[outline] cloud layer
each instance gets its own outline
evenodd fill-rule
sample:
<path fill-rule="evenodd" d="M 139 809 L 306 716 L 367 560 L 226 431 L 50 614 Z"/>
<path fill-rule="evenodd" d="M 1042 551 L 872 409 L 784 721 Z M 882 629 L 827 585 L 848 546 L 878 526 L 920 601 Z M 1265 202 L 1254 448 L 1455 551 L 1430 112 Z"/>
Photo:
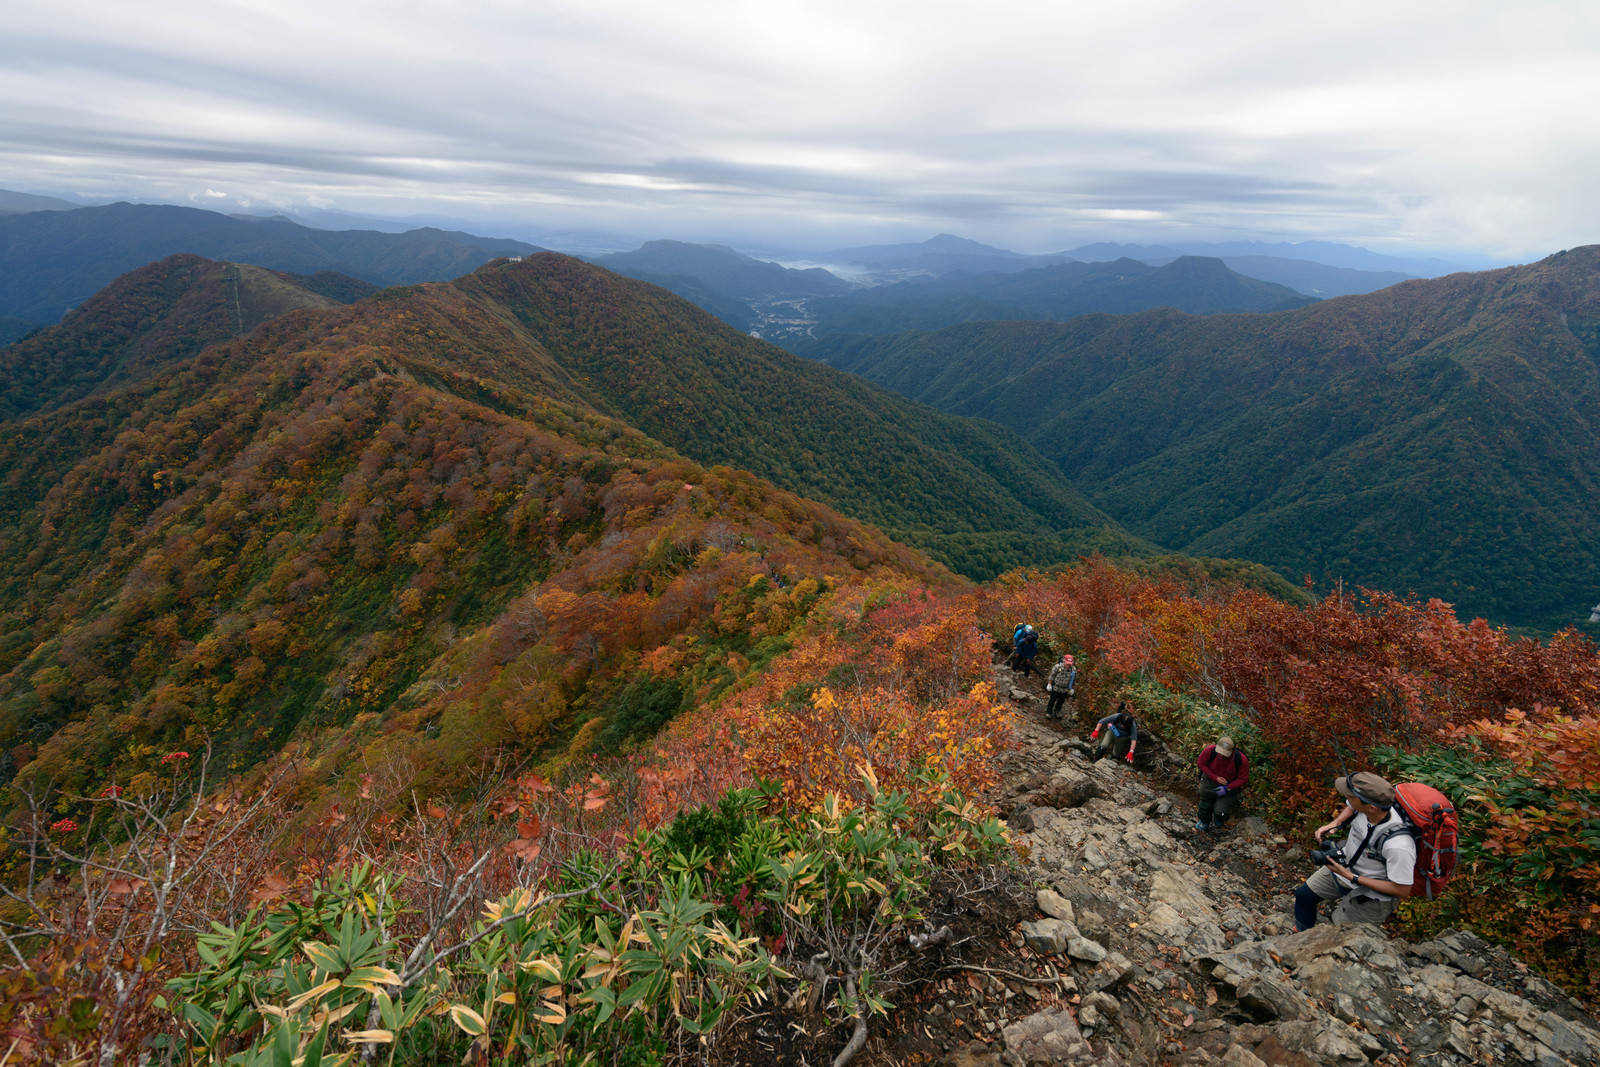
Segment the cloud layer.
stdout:
<path fill-rule="evenodd" d="M 1311 10 L 1280 3 L 1011 3 L 787 3 L 776 0 L 520 2 L 233 0 L 137 3 L 62 0 L 12 13 L 0 51 L 0 186 L 39 191 L 404 215 L 420 212 L 543 228 L 584 226 L 650 235 L 797 243 L 922 236 L 945 230 L 1039 252 L 1097 239 L 1326 238 L 1384 247 L 1466 249 L 1514 257 L 1600 240 L 1600 208 L 1590 178 L 1600 167 L 1600 18 L 1593 5 L 1565 3 L 1349 3 Z"/>

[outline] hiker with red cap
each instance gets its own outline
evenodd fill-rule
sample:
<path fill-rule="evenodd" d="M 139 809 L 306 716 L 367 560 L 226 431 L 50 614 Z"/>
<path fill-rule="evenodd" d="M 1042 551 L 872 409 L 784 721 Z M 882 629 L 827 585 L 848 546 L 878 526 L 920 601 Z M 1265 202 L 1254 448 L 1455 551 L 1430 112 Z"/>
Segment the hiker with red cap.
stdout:
<path fill-rule="evenodd" d="M 1334 787 L 1347 800 L 1343 809 L 1334 819 L 1314 831 L 1318 841 L 1348 822 L 1348 834 L 1341 845 L 1311 852 L 1311 858 L 1321 866 L 1295 890 L 1294 913 L 1297 930 L 1307 930 L 1317 922 L 1319 903 L 1337 899 L 1332 921 L 1382 923 L 1392 914 L 1399 899 L 1412 895 L 1418 846 L 1396 806 L 1396 786 L 1372 772 L 1358 772 L 1335 780 Z"/>
<path fill-rule="evenodd" d="M 1067 698 L 1074 695 L 1076 671 L 1074 657 L 1069 653 L 1063 653 L 1058 663 L 1052 668 L 1048 677 L 1046 688 L 1050 696 L 1046 712 L 1047 718 L 1055 718 L 1059 716 Z"/>

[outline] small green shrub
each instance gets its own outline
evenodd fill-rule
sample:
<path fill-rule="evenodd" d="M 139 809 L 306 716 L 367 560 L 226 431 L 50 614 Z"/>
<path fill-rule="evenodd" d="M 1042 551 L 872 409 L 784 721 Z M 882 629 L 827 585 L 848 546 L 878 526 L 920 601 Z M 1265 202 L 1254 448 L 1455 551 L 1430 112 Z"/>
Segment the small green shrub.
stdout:
<path fill-rule="evenodd" d="M 805 960 L 806 980 L 832 986 L 831 1010 L 841 1023 L 888 1011 L 886 976 L 911 924 L 920 921 L 932 874 L 940 866 L 992 862 L 1007 853 L 1004 828 L 930 772 L 915 779 L 939 803 L 914 805 L 905 791 L 883 792 L 867 771 L 867 800 L 854 808 L 833 794 L 816 813 L 785 808 L 776 784 L 731 791 L 711 806 L 683 813 L 664 829 L 641 834 L 618 856 L 583 848 L 566 857 L 542 889 L 520 888 L 488 902 L 464 931 L 408 929 L 392 882 L 365 865 L 314 887 L 309 904 L 286 901 L 255 910 L 235 929 L 219 925 L 198 940 L 202 968 L 168 985 L 194 1059 L 242 1066 L 350 1063 L 362 1048 L 376 1048 L 388 1064 L 605 1062 L 642 1065 L 663 1062 L 682 1041 L 711 1040 L 736 1008 L 764 997 L 777 980 L 795 980 L 779 957 Z"/>

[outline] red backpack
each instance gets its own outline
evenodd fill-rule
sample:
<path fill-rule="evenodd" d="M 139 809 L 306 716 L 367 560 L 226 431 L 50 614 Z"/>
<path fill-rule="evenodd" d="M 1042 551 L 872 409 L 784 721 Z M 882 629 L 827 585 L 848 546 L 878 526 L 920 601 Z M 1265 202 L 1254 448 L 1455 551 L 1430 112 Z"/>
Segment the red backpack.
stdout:
<path fill-rule="evenodd" d="M 1417 858 L 1413 876 L 1412 895 L 1432 900 L 1442 894 L 1455 872 L 1458 849 L 1458 819 L 1456 810 L 1445 795 L 1428 785 L 1413 782 L 1397 784 L 1395 807 L 1400 813 L 1405 826 L 1402 832 L 1408 832 L 1417 841 Z"/>

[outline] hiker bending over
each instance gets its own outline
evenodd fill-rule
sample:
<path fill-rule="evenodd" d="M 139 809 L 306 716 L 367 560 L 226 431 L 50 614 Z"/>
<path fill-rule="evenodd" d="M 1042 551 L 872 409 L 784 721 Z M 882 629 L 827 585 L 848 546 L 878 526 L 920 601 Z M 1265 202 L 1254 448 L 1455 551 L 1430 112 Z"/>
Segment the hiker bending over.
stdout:
<path fill-rule="evenodd" d="M 1205 746 L 1197 760 L 1201 779 L 1196 831 L 1221 831 L 1236 806 L 1239 792 L 1243 790 L 1248 780 L 1249 766 L 1247 757 L 1237 749 L 1232 738 L 1224 734 L 1212 745 Z"/>
<path fill-rule="evenodd" d="M 1127 710 L 1126 700 L 1120 701 L 1116 712 L 1099 720 L 1091 735 L 1091 740 L 1099 739 L 1092 757 L 1097 760 L 1108 754 L 1124 758 L 1131 764 L 1134 760 L 1138 737 L 1137 720 Z"/>
<path fill-rule="evenodd" d="M 1339 899 L 1332 916 L 1334 922 L 1384 922 L 1392 913 L 1398 900 L 1411 894 L 1418 846 L 1394 806 L 1396 791 L 1392 783 L 1369 771 L 1337 779 L 1333 786 L 1348 800 L 1341 813 L 1315 831 L 1318 841 L 1348 821 L 1350 829 L 1342 845 L 1310 853 L 1321 866 L 1295 890 L 1294 920 L 1299 931 L 1315 925 L 1320 901 Z"/>
<path fill-rule="evenodd" d="M 1031 675 L 1033 662 L 1038 650 L 1038 637 L 1032 625 L 1025 625 L 1019 631 L 1014 640 L 1014 650 L 1016 662 L 1016 670 L 1025 675 Z"/>
<path fill-rule="evenodd" d="M 1059 661 L 1051 670 L 1047 680 L 1047 690 L 1050 695 L 1046 713 L 1047 718 L 1056 718 L 1060 715 L 1065 699 L 1075 694 L 1075 681 L 1076 671 L 1074 657 L 1070 654 L 1064 653 Z"/>

